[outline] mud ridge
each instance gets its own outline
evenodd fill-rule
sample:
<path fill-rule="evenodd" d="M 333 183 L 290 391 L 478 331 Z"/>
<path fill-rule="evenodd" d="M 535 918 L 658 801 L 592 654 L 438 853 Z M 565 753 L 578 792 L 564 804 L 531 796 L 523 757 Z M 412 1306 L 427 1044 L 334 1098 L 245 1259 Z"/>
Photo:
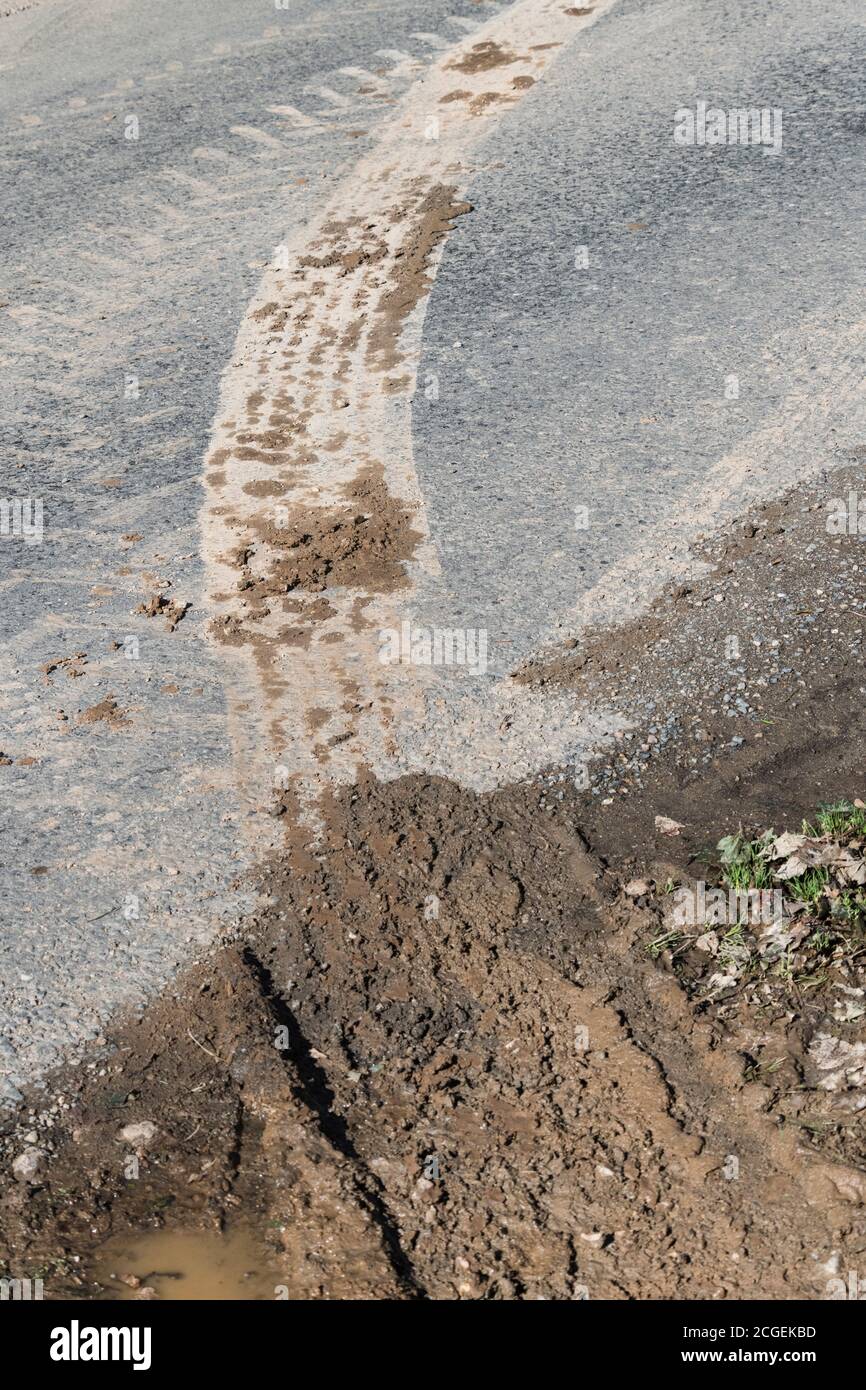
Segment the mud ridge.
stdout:
<path fill-rule="evenodd" d="M 335 1097 L 325 1072 L 317 1063 L 293 1013 L 275 987 L 269 972 L 250 947 L 245 947 L 241 955 L 275 1023 L 287 1029 L 290 1055 L 296 1074 L 293 1090 L 299 1101 L 315 1116 L 317 1126 L 332 1147 L 355 1166 L 355 1186 L 358 1200 L 369 1212 L 379 1231 L 390 1262 L 404 1292 L 411 1297 L 425 1297 L 425 1291 L 417 1279 L 411 1263 L 401 1246 L 399 1229 L 390 1215 L 382 1196 L 381 1185 L 369 1171 L 355 1148 L 344 1119 L 334 1108 Z"/>

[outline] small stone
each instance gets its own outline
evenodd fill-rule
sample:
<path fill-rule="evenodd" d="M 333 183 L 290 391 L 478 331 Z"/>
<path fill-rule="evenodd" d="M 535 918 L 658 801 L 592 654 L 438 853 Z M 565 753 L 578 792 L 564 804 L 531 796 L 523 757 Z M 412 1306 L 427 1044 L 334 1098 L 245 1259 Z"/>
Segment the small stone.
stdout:
<path fill-rule="evenodd" d="M 645 879 L 632 879 L 625 886 L 624 891 L 627 896 L 633 898 L 637 898 L 648 895 L 651 891 L 651 886 Z"/>
<path fill-rule="evenodd" d="M 668 835 L 678 835 L 684 826 L 680 823 L 667 816 L 656 815 L 654 822 L 656 828 L 660 833 Z"/>
<path fill-rule="evenodd" d="M 44 1151 L 35 1147 L 28 1147 L 14 1159 L 12 1166 L 13 1174 L 18 1181 L 29 1183 L 35 1182 L 45 1157 Z"/>
<path fill-rule="evenodd" d="M 147 1148 L 154 1140 L 158 1132 L 157 1126 L 152 1122 L 146 1121 L 125 1125 L 120 1131 L 118 1137 L 121 1141 L 139 1149 Z"/>
<path fill-rule="evenodd" d="M 719 951 L 720 944 L 718 935 L 714 932 L 710 931 L 697 938 L 695 945 L 697 949 L 707 953 L 715 957 Z"/>

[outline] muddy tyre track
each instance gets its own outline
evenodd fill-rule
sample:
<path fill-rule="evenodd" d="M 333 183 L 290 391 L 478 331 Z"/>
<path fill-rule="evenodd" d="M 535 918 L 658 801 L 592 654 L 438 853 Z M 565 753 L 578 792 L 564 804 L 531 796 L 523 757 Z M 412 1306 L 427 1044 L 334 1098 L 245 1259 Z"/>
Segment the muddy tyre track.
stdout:
<path fill-rule="evenodd" d="M 398 105 L 371 151 L 309 226 L 278 250 L 239 332 L 231 363 L 226 370 L 206 468 L 202 527 L 212 606 L 211 631 L 222 652 L 238 745 L 237 782 L 255 804 L 275 785 L 296 787 L 302 813 L 315 822 L 318 793 L 328 782 L 351 783 L 363 767 L 391 776 L 404 768 L 407 747 L 400 726 L 423 725 L 423 672 L 381 663 L 379 633 L 397 629 L 419 575 L 439 571 L 414 465 L 410 413 L 426 302 L 446 235 L 471 209 L 464 196 L 476 147 L 501 114 L 517 109 L 567 42 L 605 13 L 613 0 L 573 14 L 554 0 L 521 0 L 441 56 Z M 515 687 L 514 699 L 526 706 L 526 691 Z"/>

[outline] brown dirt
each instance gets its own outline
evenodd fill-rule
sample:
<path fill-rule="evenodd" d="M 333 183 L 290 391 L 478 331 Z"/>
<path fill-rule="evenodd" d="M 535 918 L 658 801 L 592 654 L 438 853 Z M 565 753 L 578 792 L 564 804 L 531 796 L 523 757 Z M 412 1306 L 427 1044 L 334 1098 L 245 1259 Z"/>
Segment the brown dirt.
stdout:
<path fill-rule="evenodd" d="M 492 106 L 498 103 L 509 100 L 502 94 L 495 92 L 485 92 L 479 94 L 472 99 L 469 104 L 469 109 L 471 114 L 476 117 L 482 115 Z"/>
<path fill-rule="evenodd" d="M 342 275 L 348 275 L 363 265 L 375 264 L 386 258 L 388 253 L 387 246 L 380 241 L 375 241 L 372 245 L 356 247 L 346 251 L 332 251 L 321 257 L 307 256 L 300 258 L 299 264 L 304 267 L 321 269 L 340 266 Z"/>
<path fill-rule="evenodd" d="M 76 721 L 78 725 L 91 725 L 104 722 L 110 729 L 115 730 L 128 727 L 131 722 L 127 716 L 127 712 L 121 709 L 113 695 L 107 695 L 103 700 L 79 713 Z"/>
<path fill-rule="evenodd" d="M 521 60 L 517 55 L 504 49 L 496 42 L 487 40 L 474 44 L 468 53 L 449 65 L 451 69 L 470 75 L 489 71 L 495 68 L 512 64 Z"/>
<path fill-rule="evenodd" d="M 814 1038 L 828 1030 L 858 1048 L 866 1035 L 861 1020 L 840 1026 L 822 992 L 778 994 L 759 1010 L 739 998 L 706 1001 L 689 958 L 648 952 L 664 916 L 664 883 L 698 875 L 709 846 L 742 823 L 793 829 L 817 802 L 862 796 L 863 705 L 859 669 L 863 600 L 856 536 L 828 538 L 822 490 L 785 497 L 707 547 L 708 573 L 662 597 L 647 618 L 528 668 L 526 676 L 639 710 L 646 695 L 667 715 L 668 743 L 641 728 L 592 769 L 593 787 L 581 793 L 556 768 L 522 785 L 478 796 L 444 780 L 414 775 L 384 785 L 368 777 L 323 804 L 324 834 L 314 845 L 301 833 L 290 793 L 276 793 L 286 844 L 260 871 L 261 908 L 211 959 L 191 970 L 139 1020 L 118 1028 L 85 1063 L 53 1079 L 64 1103 L 40 1134 L 47 1156 L 34 1184 L 13 1183 L 0 1200 L 0 1251 L 18 1276 L 45 1276 L 47 1296 L 106 1297 L 91 1273 L 109 1236 L 163 1226 L 224 1228 L 251 1218 L 293 1298 L 827 1298 L 827 1261 L 855 1270 L 866 1247 L 866 1134 L 860 1081 L 827 1093 L 807 1063 Z M 38 1094 L 5 1124 L 3 1163 L 8 1165 L 46 1105 Z M 158 1125 L 154 1141 L 137 1156 L 117 1135 L 124 1125 L 146 1119 Z M 724 641 L 738 633 L 745 653 L 759 632 L 759 659 L 719 670 Z M 862 469 L 832 474 L 823 491 L 833 496 L 862 483 Z M 622 886 L 639 873 L 657 887 L 633 900 Z M 723 708 L 729 684 L 745 707 L 732 718 Z M 683 824 L 678 836 L 656 830 L 659 813 Z"/>
<path fill-rule="evenodd" d="M 44 1180 L 33 1188 L 16 1183 L 0 1205 L 2 1243 L 14 1268 L 49 1271 L 50 1296 L 105 1296 L 87 1274 L 103 1240 L 127 1229 L 228 1225 L 253 1211 L 292 1297 L 657 1298 L 816 1296 L 826 1279 L 815 1260 L 862 1234 L 860 1173 L 798 1154 L 798 1136 L 778 1121 L 765 1086 L 750 1080 L 721 1020 L 702 1016 L 672 974 L 642 950 L 655 919 L 621 897 L 618 881 L 576 828 L 576 799 L 545 814 L 530 787 L 476 797 L 444 781 L 408 778 L 386 785 L 369 780 L 331 803 L 327 839 L 314 850 L 296 838 L 262 876 L 267 909 L 242 943 L 227 946 L 138 1022 L 118 1031 L 96 1059 L 107 1075 L 83 1085 L 80 1074 L 63 1082 L 68 1101 Z M 123 1125 L 150 1118 L 159 1131 L 129 1178 L 130 1147 L 117 1140 Z M 723 1175 L 730 1154 L 740 1163 L 736 1182 Z"/>
<path fill-rule="evenodd" d="M 382 291 L 374 311 L 374 326 L 368 341 L 368 363 L 380 371 L 390 371 L 401 362 L 398 343 L 405 320 L 430 288 L 429 264 L 432 253 L 452 228 L 454 219 L 473 211 L 469 203 L 457 200 L 455 188 L 437 184 L 427 192 L 421 201 L 409 232 L 397 256 L 397 266 L 386 288 Z"/>
<path fill-rule="evenodd" d="M 165 594 L 155 593 L 148 600 L 137 607 L 135 611 L 149 617 L 163 617 L 166 621 L 165 625 L 168 632 L 174 631 L 191 606 L 189 602 L 181 602 L 168 598 Z"/>
<path fill-rule="evenodd" d="M 44 684 L 49 685 L 53 684 L 50 678 L 53 673 L 61 670 L 69 679 L 75 679 L 84 675 L 84 669 L 88 660 L 88 654 L 84 651 L 80 651 L 69 657 L 58 658 L 43 664 L 41 668 Z"/>
<path fill-rule="evenodd" d="M 386 592 L 405 585 L 405 566 L 421 536 L 411 528 L 411 511 L 387 491 L 381 466 L 362 467 L 356 479 L 345 488 L 347 504 L 343 509 L 320 507 L 303 509 L 290 516 L 284 527 L 265 515 L 250 528 L 265 550 L 261 555 L 252 545 L 242 546 L 236 557 L 239 570 L 238 591 L 252 616 L 274 598 L 297 590 L 316 594 L 336 585 L 372 592 Z"/>

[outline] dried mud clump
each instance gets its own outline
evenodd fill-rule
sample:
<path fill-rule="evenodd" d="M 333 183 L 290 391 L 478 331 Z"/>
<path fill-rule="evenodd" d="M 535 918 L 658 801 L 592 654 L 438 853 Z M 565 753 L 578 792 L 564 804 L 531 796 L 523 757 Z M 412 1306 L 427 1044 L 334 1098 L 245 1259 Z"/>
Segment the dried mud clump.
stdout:
<path fill-rule="evenodd" d="M 512 64 L 521 60 L 516 54 L 504 49 L 495 41 L 487 40 L 474 44 L 470 51 L 448 66 L 453 70 L 470 75 L 489 71 L 495 68 Z"/>
<path fill-rule="evenodd" d="M 256 574 L 257 547 L 244 545 L 238 555 L 243 570 L 238 588 L 253 607 L 273 597 L 299 590 L 316 593 L 335 586 L 360 589 L 368 593 L 389 592 L 406 584 L 405 567 L 421 535 L 412 528 L 412 511 L 387 491 L 380 466 L 370 466 L 346 490 L 347 508 L 303 508 L 286 527 L 278 527 L 269 519 L 254 523 L 255 534 L 268 550 L 269 568 L 265 574 Z"/>
<path fill-rule="evenodd" d="M 76 721 L 78 725 L 93 725 L 99 723 L 104 723 L 112 730 L 128 727 L 131 723 L 125 711 L 121 709 L 113 695 L 108 695 L 102 701 L 80 713 Z"/>
<path fill-rule="evenodd" d="M 54 672 L 63 672 L 69 679 L 75 679 L 84 675 L 84 669 L 88 660 L 87 652 L 81 651 L 69 657 L 57 658 L 43 664 L 40 668 L 43 674 L 43 680 L 46 685 L 54 684 L 50 678 Z"/>
<path fill-rule="evenodd" d="M 470 113 L 474 116 L 480 116 L 492 106 L 503 101 L 508 101 L 507 97 L 497 92 L 484 92 L 473 98 L 469 105 Z"/>
<path fill-rule="evenodd" d="M 304 256 L 299 263 L 301 267 L 321 269 L 341 267 L 341 275 L 348 275 L 362 266 L 374 265 L 387 256 L 387 246 L 379 240 L 373 246 L 362 246 L 346 250 L 334 249 L 322 257 Z"/>
<path fill-rule="evenodd" d="M 166 631 L 173 632 L 191 606 L 189 602 L 180 602 L 170 599 L 162 594 L 156 593 L 148 600 L 137 607 L 135 611 L 149 617 L 163 616 L 166 620 Z"/>

